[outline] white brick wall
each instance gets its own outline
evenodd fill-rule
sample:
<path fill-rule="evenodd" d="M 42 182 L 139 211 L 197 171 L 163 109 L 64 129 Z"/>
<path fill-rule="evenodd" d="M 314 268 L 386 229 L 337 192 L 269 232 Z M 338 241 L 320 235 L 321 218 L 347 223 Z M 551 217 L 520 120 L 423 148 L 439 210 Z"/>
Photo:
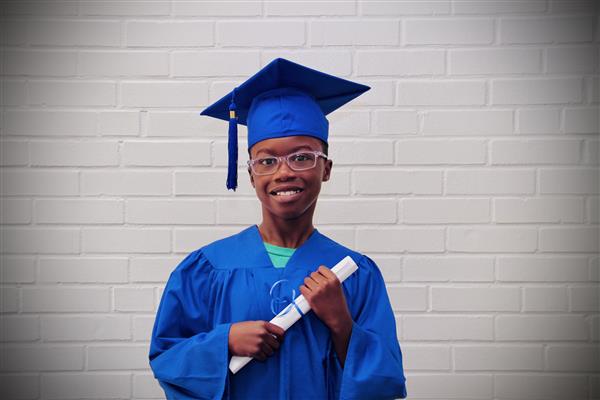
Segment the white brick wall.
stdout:
<path fill-rule="evenodd" d="M 324 186 L 314 222 L 322 232 L 376 259 L 386 279 L 404 355 L 410 399 L 599 399 L 600 282 L 599 75 L 599 6 L 594 0 L 278 1 L 47 1 L 5 1 L 2 20 L 0 175 L 0 311 L 0 397 L 8 399 L 147 399 L 165 396 L 148 370 L 147 349 L 157 306 L 169 273 L 188 252 L 260 220 L 260 208 L 242 165 L 239 191 L 229 194 L 225 188 L 226 123 L 198 116 L 199 112 L 270 61 L 280 56 L 372 86 L 370 91 L 330 117 L 330 153 L 334 162 L 333 179 Z M 245 127 L 240 127 L 240 146 L 245 146 Z"/>

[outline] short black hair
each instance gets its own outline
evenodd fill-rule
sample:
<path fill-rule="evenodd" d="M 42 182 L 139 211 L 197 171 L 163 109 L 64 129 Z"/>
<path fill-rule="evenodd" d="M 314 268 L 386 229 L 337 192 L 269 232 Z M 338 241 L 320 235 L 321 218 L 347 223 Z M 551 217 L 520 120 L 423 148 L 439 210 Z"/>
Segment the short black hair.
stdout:
<path fill-rule="evenodd" d="M 319 139 L 321 141 L 322 145 L 322 150 L 324 154 L 328 156 L 328 143 L 325 142 Z"/>
<path fill-rule="evenodd" d="M 322 152 L 326 155 L 328 156 L 328 143 L 327 143 L 320 139 L 317 139 L 321 142 L 322 148 Z M 248 148 L 248 153 L 249 159 L 251 156 L 251 148 Z"/>

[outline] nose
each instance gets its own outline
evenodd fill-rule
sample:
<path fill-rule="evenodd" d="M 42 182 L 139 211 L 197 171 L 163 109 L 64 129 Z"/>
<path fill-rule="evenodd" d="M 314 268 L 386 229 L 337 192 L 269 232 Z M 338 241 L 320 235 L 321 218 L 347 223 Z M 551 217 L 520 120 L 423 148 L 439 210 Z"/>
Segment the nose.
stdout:
<path fill-rule="evenodd" d="M 291 178 L 295 177 L 296 172 L 289 167 L 288 163 L 284 160 L 280 160 L 277 171 L 275 173 L 275 179 L 280 180 L 287 180 Z"/>

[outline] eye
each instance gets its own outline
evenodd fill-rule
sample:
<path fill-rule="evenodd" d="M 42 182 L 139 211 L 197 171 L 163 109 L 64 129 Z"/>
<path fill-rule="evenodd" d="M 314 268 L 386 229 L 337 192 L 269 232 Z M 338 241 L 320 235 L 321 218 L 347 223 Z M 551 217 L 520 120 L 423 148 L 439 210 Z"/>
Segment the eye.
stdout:
<path fill-rule="evenodd" d="M 259 165 L 266 166 L 274 165 L 275 164 L 277 160 L 274 158 L 261 158 L 263 159 L 258 159 L 257 162 Z"/>
<path fill-rule="evenodd" d="M 305 161 L 309 161 L 313 159 L 313 155 L 309 153 L 298 153 L 291 156 L 293 162 L 294 161 L 301 162 Z"/>

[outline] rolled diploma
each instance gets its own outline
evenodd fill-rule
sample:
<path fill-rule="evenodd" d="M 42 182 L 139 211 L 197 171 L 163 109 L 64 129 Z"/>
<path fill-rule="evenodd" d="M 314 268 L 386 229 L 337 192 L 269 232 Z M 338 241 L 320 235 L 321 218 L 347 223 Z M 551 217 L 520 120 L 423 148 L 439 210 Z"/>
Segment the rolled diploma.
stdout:
<path fill-rule="evenodd" d="M 281 327 L 285 331 L 301 318 L 302 316 L 294 306 L 293 303 L 290 304 L 269 322 Z M 331 270 L 338 278 L 343 283 L 348 277 L 359 268 L 350 256 L 347 256 L 336 264 Z M 229 368 L 234 375 L 249 362 L 253 359 L 251 357 L 233 356 L 230 361 Z M 310 311 L 310 307 L 307 301 L 303 295 L 299 295 L 294 301 L 303 314 L 305 314 Z"/>

